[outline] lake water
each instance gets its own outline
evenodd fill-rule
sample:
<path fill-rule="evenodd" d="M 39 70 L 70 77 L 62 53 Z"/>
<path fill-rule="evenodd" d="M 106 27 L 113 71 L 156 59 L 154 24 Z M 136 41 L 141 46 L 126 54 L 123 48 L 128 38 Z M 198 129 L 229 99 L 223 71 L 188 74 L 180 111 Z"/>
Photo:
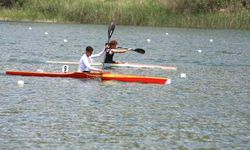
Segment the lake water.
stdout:
<path fill-rule="evenodd" d="M 122 54 L 116 54 L 115 59 L 125 62 L 149 64 L 155 64 L 178 67 L 178 71 L 170 71 L 155 69 L 116 68 L 108 71 L 123 73 L 168 77 L 172 80 L 171 84 L 166 86 L 145 84 L 110 82 L 103 82 L 96 80 L 87 80 L 27 77 L 0 75 L 0 149 L 106 149 L 110 150 L 125 149 L 142 149 L 149 150 L 172 149 L 231 149 L 246 150 L 250 148 L 250 31 L 242 30 L 222 30 L 163 28 L 124 26 L 117 25 L 112 38 L 119 40 L 119 46 L 138 48 L 143 48 L 147 51 L 144 55 L 133 52 Z M 0 71 L 17 70 L 35 71 L 39 69 L 45 71 L 62 71 L 62 65 L 56 64 L 46 64 L 46 60 L 78 61 L 83 53 L 86 46 L 90 45 L 94 47 L 94 53 L 100 52 L 107 40 L 107 25 L 85 25 L 32 23 L 0 22 Z M 70 65 L 68 70 L 76 71 L 78 66 Z M 17 85 L 18 80 L 24 81 L 24 85 Z M 100 62 L 104 58 L 97 58 L 95 62 Z M 181 74 L 186 74 L 186 78 L 181 77 Z"/>

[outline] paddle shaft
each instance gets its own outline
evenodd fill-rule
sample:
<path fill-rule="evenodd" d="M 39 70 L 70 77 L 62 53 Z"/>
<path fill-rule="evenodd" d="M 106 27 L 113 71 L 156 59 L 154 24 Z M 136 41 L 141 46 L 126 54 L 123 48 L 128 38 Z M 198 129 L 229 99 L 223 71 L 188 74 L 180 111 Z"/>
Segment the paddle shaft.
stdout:
<path fill-rule="evenodd" d="M 114 22 L 111 22 L 108 28 L 108 38 L 107 42 L 108 44 L 113 34 L 115 27 L 115 26 Z"/>
<path fill-rule="evenodd" d="M 133 49 L 129 48 L 117 47 L 123 49 L 127 49 L 129 51 L 134 51 L 138 53 L 143 54 L 145 53 L 145 50 L 141 48 L 139 48 Z"/>

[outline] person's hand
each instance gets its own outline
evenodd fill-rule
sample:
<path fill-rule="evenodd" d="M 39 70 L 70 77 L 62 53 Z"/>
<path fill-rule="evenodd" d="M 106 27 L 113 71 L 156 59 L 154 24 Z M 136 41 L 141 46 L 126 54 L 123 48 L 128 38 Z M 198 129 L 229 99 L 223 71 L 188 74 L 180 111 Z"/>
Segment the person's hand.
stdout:
<path fill-rule="evenodd" d="M 122 62 L 118 61 L 114 62 L 117 64 L 122 64 Z"/>
<path fill-rule="evenodd" d="M 104 71 L 100 69 L 96 71 L 99 71 L 97 72 L 103 73 Z"/>
<path fill-rule="evenodd" d="M 105 43 L 105 48 L 108 49 L 109 48 L 109 44 L 107 43 Z"/>
<path fill-rule="evenodd" d="M 104 71 L 100 69 L 98 70 L 94 70 L 90 72 L 93 73 L 99 73 L 97 74 L 102 73 L 104 72 Z"/>

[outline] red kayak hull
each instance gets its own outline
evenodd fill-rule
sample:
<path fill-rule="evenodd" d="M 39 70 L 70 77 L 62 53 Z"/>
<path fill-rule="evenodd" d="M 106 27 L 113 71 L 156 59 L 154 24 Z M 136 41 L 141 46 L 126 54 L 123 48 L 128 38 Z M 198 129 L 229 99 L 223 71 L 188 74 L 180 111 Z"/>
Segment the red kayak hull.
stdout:
<path fill-rule="evenodd" d="M 136 75 L 120 74 L 108 73 L 110 72 L 99 73 L 77 72 L 62 73 L 56 72 L 37 72 L 19 71 L 6 71 L 6 74 L 9 75 L 27 76 L 44 77 L 50 77 L 69 78 L 74 78 L 83 79 L 81 78 L 92 79 L 99 78 L 103 80 L 103 81 L 112 80 L 124 82 L 137 82 L 141 83 L 158 84 L 166 84 L 170 83 L 170 79 L 166 78 L 158 77 L 140 76 Z"/>
<path fill-rule="evenodd" d="M 100 78 L 102 74 L 98 73 L 76 72 L 63 73 L 57 72 L 36 72 L 20 71 L 6 71 L 7 76 L 8 75 L 12 75 L 27 76 L 45 77 L 51 77 L 68 78 Z"/>

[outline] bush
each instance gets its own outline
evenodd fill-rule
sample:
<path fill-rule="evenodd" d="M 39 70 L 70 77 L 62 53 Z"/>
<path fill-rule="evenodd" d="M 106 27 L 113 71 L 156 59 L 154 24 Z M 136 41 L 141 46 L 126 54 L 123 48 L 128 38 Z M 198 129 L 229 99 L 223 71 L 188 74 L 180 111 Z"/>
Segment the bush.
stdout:
<path fill-rule="evenodd" d="M 23 3 L 24 4 L 26 0 L 0 0 L 0 6 L 3 7 L 9 8 L 16 7 L 23 7 Z"/>
<path fill-rule="evenodd" d="M 212 13 L 217 12 L 221 9 L 226 9 L 230 11 L 237 11 L 241 9 L 244 7 L 248 9 L 250 8 L 250 0 L 158 0 L 158 2 L 165 6 L 165 8 L 175 13 L 186 14 L 193 14 L 208 13 Z"/>

